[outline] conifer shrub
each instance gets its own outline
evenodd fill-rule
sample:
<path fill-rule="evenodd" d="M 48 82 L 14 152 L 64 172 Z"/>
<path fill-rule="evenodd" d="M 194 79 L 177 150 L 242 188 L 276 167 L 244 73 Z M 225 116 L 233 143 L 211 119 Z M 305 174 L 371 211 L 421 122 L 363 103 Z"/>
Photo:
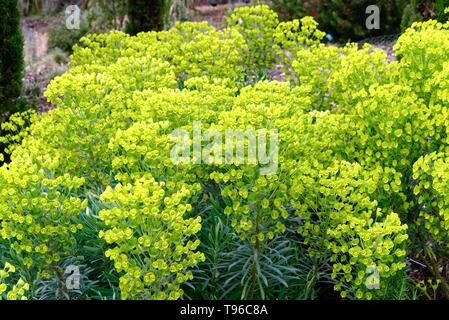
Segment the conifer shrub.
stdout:
<path fill-rule="evenodd" d="M 22 81 L 24 64 L 23 59 L 23 37 L 20 28 L 20 13 L 17 0 L 5 0 L 0 3 L 0 14 L 2 18 L 0 21 L 0 107 L 0 120 L 3 120 L 5 113 L 11 113 L 22 110 L 24 105 L 20 100 L 22 92 Z"/>
<path fill-rule="evenodd" d="M 169 2 L 166 0 L 154 0 L 150 1 L 140 0 L 128 0 L 128 13 L 129 21 L 126 27 L 128 34 L 135 35 L 140 32 L 155 31 L 162 30 L 164 26 L 165 15 L 167 11 L 167 6 L 169 6 Z"/>

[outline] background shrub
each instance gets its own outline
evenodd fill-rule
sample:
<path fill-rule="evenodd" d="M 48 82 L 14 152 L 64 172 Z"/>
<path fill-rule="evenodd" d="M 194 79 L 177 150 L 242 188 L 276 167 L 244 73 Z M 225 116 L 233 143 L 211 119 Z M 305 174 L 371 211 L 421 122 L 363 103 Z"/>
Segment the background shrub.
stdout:
<path fill-rule="evenodd" d="M 438 21 L 443 23 L 447 21 L 449 16 L 448 12 L 446 12 L 446 9 L 449 8 L 449 1 L 445 0 L 435 0 L 434 6 L 433 7 L 436 17 L 436 18 Z"/>
<path fill-rule="evenodd" d="M 44 13 L 44 15 L 51 15 L 57 13 L 62 10 L 64 10 L 67 6 L 72 5 L 83 5 L 87 0 L 19 0 L 19 6 L 22 11 L 24 16 L 32 15 L 38 13 Z"/>
<path fill-rule="evenodd" d="M 20 15 L 17 0 L 8 0 L 0 2 L 0 14 L 3 18 L 1 19 L 0 38 L 0 44 L 1 48 L 0 55 L 0 120 L 2 120 L 6 112 L 14 112 L 24 108 L 24 104 L 20 102 L 20 97 L 22 93 L 22 81 L 24 64 L 23 57 L 23 37 L 20 30 Z"/>
<path fill-rule="evenodd" d="M 422 21 L 423 19 L 420 8 L 422 1 L 420 0 L 411 0 L 409 4 L 406 5 L 402 14 L 401 27 L 402 31 L 409 27 L 414 23 L 412 22 Z"/>
<path fill-rule="evenodd" d="M 167 0 L 155 0 L 150 2 L 143 0 L 128 0 L 128 16 L 129 20 L 128 24 L 126 28 L 127 32 L 132 35 L 136 35 L 137 33 L 145 31 L 160 30 L 164 29 L 165 16 L 169 8 L 169 4 Z"/>
<path fill-rule="evenodd" d="M 320 28 L 333 36 L 333 37 L 344 41 L 349 39 L 354 40 L 380 35 L 398 33 L 400 30 L 401 19 L 404 9 L 408 3 L 404 0 L 382 0 L 375 3 L 367 1 L 349 1 L 327 0 L 320 1 L 288 0 L 276 0 L 272 2 L 274 8 L 284 19 L 299 18 L 308 15 L 313 16 L 319 23 Z M 377 5 L 380 9 L 380 29 L 367 30 L 365 21 L 368 16 L 365 12 L 366 8 L 373 4 Z"/>
<path fill-rule="evenodd" d="M 124 0 L 106 1 L 104 0 L 90 0 L 85 5 L 87 13 L 86 16 L 87 16 L 86 20 L 88 21 L 90 30 L 92 33 L 96 33 L 107 32 L 111 30 L 123 30 L 125 27 L 125 18 L 127 13 L 128 7 L 128 1 Z"/>

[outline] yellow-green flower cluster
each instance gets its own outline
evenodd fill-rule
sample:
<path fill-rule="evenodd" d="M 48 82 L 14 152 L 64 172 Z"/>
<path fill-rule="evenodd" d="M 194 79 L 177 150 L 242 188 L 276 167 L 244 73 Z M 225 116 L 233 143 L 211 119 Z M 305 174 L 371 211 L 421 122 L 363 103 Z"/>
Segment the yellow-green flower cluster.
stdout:
<path fill-rule="evenodd" d="M 258 6 L 246 6 L 235 9 L 227 19 L 228 26 L 240 32 L 246 41 L 248 47 L 247 64 L 249 67 L 256 66 L 257 70 L 263 70 L 273 67 L 277 53 L 275 39 L 274 37 L 276 28 L 279 23 L 278 15 L 266 5 L 260 5 Z"/>
<path fill-rule="evenodd" d="M 292 57 L 295 57 L 299 51 L 305 48 L 309 49 L 314 47 L 321 46 L 321 41 L 326 34 L 318 29 L 318 24 L 311 16 L 306 16 L 300 20 L 296 19 L 289 21 L 280 22 L 276 28 L 274 35 L 274 41 L 278 47 L 277 54 L 281 57 L 280 64 L 286 75 L 286 77 L 291 77 L 293 72 L 292 61 Z M 298 81 L 297 74 L 294 74 L 293 81 Z"/>
<path fill-rule="evenodd" d="M 434 84 L 438 84 L 433 79 L 435 74 L 442 70 L 444 64 L 449 58 L 449 46 L 448 42 L 449 38 L 449 23 L 443 24 L 433 20 L 423 22 L 416 22 L 408 29 L 404 33 L 399 39 L 394 48 L 400 60 L 400 64 L 401 82 L 409 87 L 421 97 L 427 99 L 435 93 L 434 88 Z"/>
<path fill-rule="evenodd" d="M 4 266 L 2 270 L 0 270 L 0 300 L 3 300 L 5 298 L 8 300 L 28 300 L 27 294 L 30 289 L 29 283 L 26 283 L 21 277 L 9 290 L 7 282 L 10 279 L 12 274 L 16 273 L 16 267 L 9 263 L 10 262 L 5 262 Z"/>
<path fill-rule="evenodd" d="M 318 29 L 318 24 L 310 15 L 299 19 L 295 19 L 291 21 L 285 21 L 278 24 L 275 35 L 276 41 L 284 50 L 289 50 L 291 54 L 297 53 L 296 51 L 304 46 L 311 47 L 319 45 L 326 34 Z"/>
<path fill-rule="evenodd" d="M 433 239 L 444 242 L 447 247 L 447 242 L 449 234 L 449 191 L 448 187 L 449 181 L 449 158 L 447 154 L 434 152 L 418 159 L 413 166 L 413 178 L 416 182 L 413 192 L 417 199 L 417 203 L 420 209 L 418 223 L 424 226 Z"/>
<path fill-rule="evenodd" d="M 322 110 L 335 110 L 338 108 L 342 111 L 347 111 L 347 108 L 351 108 L 355 103 L 365 98 L 368 91 L 371 85 L 391 83 L 395 78 L 396 62 L 387 63 L 386 59 L 386 55 L 384 51 L 377 49 L 372 49 L 367 43 L 360 51 L 355 43 L 350 43 L 342 48 L 321 44 L 309 47 L 301 47 L 295 51 L 295 58 L 291 63 L 293 80 L 298 83 L 311 85 L 314 89 L 313 94 L 315 109 Z"/>
<path fill-rule="evenodd" d="M 247 48 L 243 37 L 236 29 L 226 28 L 222 30 L 217 30 L 206 22 L 195 23 L 191 22 L 178 23 L 168 31 L 141 33 L 134 38 L 120 32 L 113 32 L 108 35 L 92 35 L 81 40 L 81 47 L 75 47 L 71 63 L 75 66 L 81 66 L 81 71 L 88 66 L 93 70 L 102 69 L 112 63 L 115 64 L 119 59 L 130 58 L 132 63 L 138 63 L 138 59 L 158 59 L 170 63 L 178 80 L 183 81 L 193 77 L 206 76 L 232 79 L 238 77 L 243 70 Z M 143 68 L 148 72 L 148 76 L 151 76 L 150 68 Z"/>
<path fill-rule="evenodd" d="M 76 224 L 75 219 L 86 206 L 88 201 L 79 200 L 77 190 L 84 182 L 84 179 L 66 174 L 57 176 L 47 169 L 41 169 L 29 159 L 22 161 L 18 156 L 12 164 L 0 167 L 0 184 L 5 187 L 0 190 L 0 238 L 9 245 L 16 255 L 27 268 L 36 267 L 39 272 L 43 272 L 59 261 L 62 257 L 70 253 L 76 243 L 72 235 L 82 228 L 82 224 Z"/>
<path fill-rule="evenodd" d="M 180 286 L 186 281 L 192 279 L 192 274 L 188 269 L 194 267 L 199 261 L 204 260 L 204 254 L 195 251 L 199 244 L 198 240 L 193 242 L 187 239 L 201 230 L 201 217 L 185 219 L 184 214 L 192 210 L 192 205 L 187 201 L 201 188 L 198 184 L 190 186 L 180 182 L 163 181 L 157 182 L 150 174 L 146 174 L 140 178 L 123 185 L 119 183 L 114 188 L 108 187 L 99 198 L 105 203 L 106 209 L 100 210 L 99 217 L 106 223 L 107 229 L 99 233 L 100 237 L 113 246 L 105 252 L 106 256 L 112 260 L 116 271 L 123 274 L 120 278 L 121 299 L 177 299 L 184 294 Z"/>
<path fill-rule="evenodd" d="M 0 146 L 5 154 L 11 154 L 15 147 L 29 134 L 30 128 L 31 123 L 37 118 L 37 113 L 33 110 L 27 110 L 29 111 L 20 112 L 12 114 L 9 118 L 7 122 L 2 123 L 0 127 L 2 134 L 0 137 Z M 2 164 L 4 160 L 4 154 L 0 152 L 0 164 Z"/>

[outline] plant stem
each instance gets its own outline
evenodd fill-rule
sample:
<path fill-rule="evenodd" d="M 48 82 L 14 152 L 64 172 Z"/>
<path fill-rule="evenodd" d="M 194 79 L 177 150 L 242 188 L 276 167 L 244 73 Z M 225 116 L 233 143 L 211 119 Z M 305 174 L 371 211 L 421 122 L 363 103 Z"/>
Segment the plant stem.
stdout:
<path fill-rule="evenodd" d="M 253 299 L 255 295 L 257 279 L 257 271 L 256 264 L 258 263 L 260 246 L 260 242 L 258 237 L 259 231 L 260 233 L 259 221 L 257 212 L 256 210 L 255 233 L 254 260 L 252 268 L 252 278 L 251 287 L 249 295 L 250 299 Z"/>

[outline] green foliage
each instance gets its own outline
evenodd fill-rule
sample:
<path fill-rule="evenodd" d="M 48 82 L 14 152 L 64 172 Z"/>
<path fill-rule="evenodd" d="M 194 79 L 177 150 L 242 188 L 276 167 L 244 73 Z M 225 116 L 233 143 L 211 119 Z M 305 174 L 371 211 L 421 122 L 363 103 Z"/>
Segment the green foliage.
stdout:
<path fill-rule="evenodd" d="M 33 110 L 27 110 L 29 111 L 19 112 L 14 114 L 10 116 L 7 122 L 1 123 L 0 128 L 1 135 L 0 138 L 0 150 L 2 150 L 0 154 L 0 165 L 4 162 L 8 162 L 10 156 L 15 147 L 17 147 L 25 137 L 29 134 L 30 128 L 31 123 L 37 119 L 37 113 Z"/>
<path fill-rule="evenodd" d="M 54 49 L 58 48 L 65 52 L 69 53 L 73 53 L 73 46 L 78 43 L 80 39 L 88 33 L 90 29 L 88 23 L 85 19 L 82 19 L 80 25 L 80 29 L 68 29 L 65 24 L 65 21 L 61 22 L 58 26 L 49 30 L 49 36 L 48 45 L 49 49 Z"/>
<path fill-rule="evenodd" d="M 269 68 L 272 67 L 275 61 L 276 50 L 274 40 L 274 34 L 276 26 L 279 24 L 277 14 L 271 10 L 267 5 L 251 7 L 252 6 L 236 8 L 227 19 L 227 25 L 240 32 L 244 37 L 249 49 L 248 58 L 251 60 L 247 63 L 259 69 Z"/>
<path fill-rule="evenodd" d="M 350 1 L 330 0 L 322 0 L 318 1 L 312 0 L 274 0 L 273 7 L 281 16 L 284 19 L 300 18 L 306 15 L 311 15 L 318 21 L 321 29 L 329 33 L 335 38 L 342 40 L 358 40 L 362 38 L 379 35 L 395 33 L 399 31 L 402 17 L 403 11 L 407 4 L 406 0 L 383 0 L 375 2 L 354 0 Z M 377 5 L 380 10 L 380 29 L 368 30 L 365 24 L 368 15 L 365 11 L 369 5 Z"/>
<path fill-rule="evenodd" d="M 112 1 L 102 0 L 91 0 L 86 3 L 87 17 L 88 22 L 89 20 L 90 31 L 95 33 L 106 32 L 110 30 L 123 30 L 125 26 L 125 21 L 127 10 L 127 0 L 116 0 Z"/>
<path fill-rule="evenodd" d="M 425 21 L 430 19 L 434 19 L 442 23 L 448 21 L 449 15 L 445 8 L 449 7 L 449 2 L 446 0 L 412 0 L 405 8 L 402 17 L 401 28 L 404 30 L 409 27 L 415 22 Z"/>
<path fill-rule="evenodd" d="M 291 21 L 279 23 L 277 14 L 265 5 L 251 7 L 242 7 L 235 9 L 227 19 L 228 26 L 242 34 L 248 48 L 244 64 L 247 83 L 256 80 L 262 80 L 269 77 L 269 72 L 280 62 L 286 65 L 290 62 L 291 56 L 295 54 L 298 49 L 304 46 L 312 47 L 320 43 L 325 34 L 321 31 L 317 29 L 318 25 L 316 21 L 311 17 L 305 17 L 300 20 L 295 19 Z"/>
<path fill-rule="evenodd" d="M 2 270 L 0 270 L 0 300 L 3 300 L 4 296 L 8 300 L 27 300 L 27 294 L 30 287 L 28 283 L 26 283 L 21 277 L 15 284 L 8 286 L 11 281 L 11 275 L 16 272 L 16 268 L 8 262 L 5 262 Z"/>
<path fill-rule="evenodd" d="M 272 0 L 272 9 L 278 13 L 281 20 L 286 21 L 294 19 L 303 17 L 309 14 L 312 16 L 317 17 L 318 1 L 314 0 L 310 1 L 298 0 Z"/>
<path fill-rule="evenodd" d="M 104 221 L 107 228 L 99 233 L 99 238 L 104 238 L 107 243 L 116 245 L 104 253 L 113 261 L 116 272 L 126 272 L 120 279 L 121 299 L 165 299 L 176 300 L 184 293 L 179 287 L 186 281 L 192 279 L 192 273 L 185 271 L 204 259 L 203 253 L 194 252 L 199 244 L 198 240 L 194 242 L 187 240 L 201 229 L 201 218 L 183 219 L 184 213 L 190 211 L 192 207 L 188 201 L 191 195 L 200 189 L 200 185 L 189 186 L 181 183 L 171 182 L 158 182 L 150 175 L 144 176 L 131 183 L 126 177 L 123 181 L 127 185 L 117 184 L 113 191 L 109 186 L 100 198 L 105 204 L 112 203 L 116 204 L 107 209 L 100 211 L 99 216 Z"/>
<path fill-rule="evenodd" d="M 405 6 L 402 16 L 401 23 L 401 30 L 404 30 L 409 27 L 414 23 L 412 22 L 418 22 L 423 20 L 423 18 L 419 9 L 420 5 L 422 4 L 422 0 L 411 0 L 410 3 Z"/>
<path fill-rule="evenodd" d="M 79 5 L 86 2 L 86 0 L 18 0 L 20 8 L 24 16 L 35 15 L 39 15 L 50 16 L 56 14 L 62 10 L 63 10 L 69 5 Z"/>
<path fill-rule="evenodd" d="M 155 0 L 149 2 L 145 0 L 128 0 L 128 15 L 129 21 L 126 28 L 127 32 L 131 35 L 135 35 L 140 32 L 151 31 L 155 31 L 162 30 L 164 27 L 165 17 L 169 8 L 169 4 L 167 0 Z"/>
<path fill-rule="evenodd" d="M 401 14 L 407 2 L 404 0 L 384 0 L 374 3 L 380 8 L 380 30 L 366 30 L 365 21 L 368 15 L 365 11 L 368 6 L 372 4 L 370 1 L 350 1 L 349 8 L 340 1 L 328 0 L 320 3 L 321 8 L 319 9 L 320 19 L 319 19 L 321 28 L 327 28 L 328 25 L 333 34 L 344 38 L 357 39 L 372 36 L 396 33 L 400 30 Z M 324 21 L 329 21 L 328 24 Z"/>
<path fill-rule="evenodd" d="M 447 296 L 449 284 L 440 270 L 447 256 L 448 170 L 448 133 L 449 25 L 433 21 L 415 24 L 402 35 L 395 46 L 399 61 L 388 62 L 385 53 L 367 46 L 360 49 L 354 44 L 336 48 L 319 43 L 324 35 L 310 17 L 283 23 L 273 23 L 274 15 L 266 6 L 236 11 L 228 28 L 217 30 L 206 23 L 178 23 L 170 30 L 129 35 L 120 31 L 83 37 L 71 58 L 71 69 L 50 83 L 45 96 L 58 107 L 34 120 L 17 145 L 12 148 L 11 162 L 0 167 L 0 205 L 0 257 L 17 268 L 17 279 L 29 284 L 30 297 L 47 297 L 64 283 L 64 270 L 70 262 L 86 269 L 81 292 L 70 293 L 63 285 L 54 298 L 131 299 L 311 299 L 331 295 L 349 299 L 399 299 L 416 297 L 406 270 L 408 256 L 421 260 L 431 269 L 431 284 L 420 289 L 424 296 Z M 223 145 L 195 139 L 190 134 L 200 122 L 203 133 L 209 129 L 222 136 L 229 130 L 253 129 L 258 134 L 267 134 L 272 152 L 267 156 L 276 170 L 267 173 L 265 164 L 229 158 Z M 189 162 L 173 161 L 180 142 L 173 132 L 188 131 L 187 141 L 201 145 L 203 151 Z M 245 74 L 254 74 L 274 63 L 285 63 L 288 81 L 261 80 L 241 81 Z M 261 37 L 256 26 L 265 27 L 270 37 Z M 250 147 L 249 137 L 243 143 Z"/>
<path fill-rule="evenodd" d="M 0 106 L 0 120 L 2 120 L 6 112 L 14 112 L 22 110 L 25 105 L 19 101 L 22 93 L 22 81 L 24 64 L 23 59 L 23 37 L 20 30 L 20 15 L 17 0 L 5 0 L 0 3 L 0 15 L 2 18 L 0 21 Z"/>
<path fill-rule="evenodd" d="M 436 0 L 433 6 L 434 11 L 436 16 L 436 19 L 440 22 L 444 23 L 444 22 L 448 21 L 449 15 L 447 10 L 445 9 L 449 8 L 449 1 L 445 0 Z"/>

